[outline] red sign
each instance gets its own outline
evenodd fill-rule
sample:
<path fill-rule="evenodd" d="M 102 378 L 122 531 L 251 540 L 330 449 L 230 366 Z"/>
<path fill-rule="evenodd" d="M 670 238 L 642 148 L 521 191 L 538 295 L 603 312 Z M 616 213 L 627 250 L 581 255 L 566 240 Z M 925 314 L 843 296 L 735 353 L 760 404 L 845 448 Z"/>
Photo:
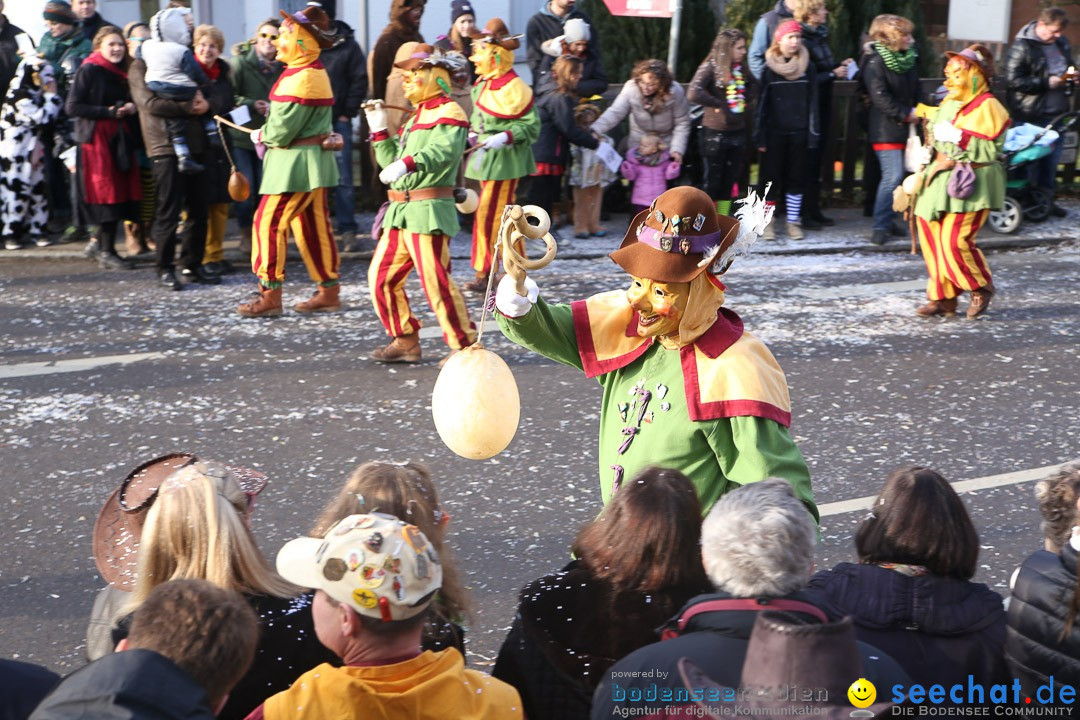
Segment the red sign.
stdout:
<path fill-rule="evenodd" d="M 676 0 L 604 0 L 605 4 L 613 16 L 671 18 Z"/>

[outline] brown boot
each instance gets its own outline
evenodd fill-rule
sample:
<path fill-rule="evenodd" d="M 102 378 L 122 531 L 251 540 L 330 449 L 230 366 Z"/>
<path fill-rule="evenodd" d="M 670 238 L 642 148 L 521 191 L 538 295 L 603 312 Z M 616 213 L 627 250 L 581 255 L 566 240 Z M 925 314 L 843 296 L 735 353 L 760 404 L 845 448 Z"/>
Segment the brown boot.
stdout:
<path fill-rule="evenodd" d="M 395 338 L 386 346 L 372 351 L 369 356 L 373 360 L 384 363 L 416 363 L 421 361 L 421 350 L 417 333 L 413 333 Z"/>
<path fill-rule="evenodd" d="M 957 298 L 950 298 L 952 299 L 932 300 L 916 309 L 917 314 L 924 317 L 932 317 L 938 315 L 946 317 L 952 317 L 956 315 L 957 305 Z"/>
<path fill-rule="evenodd" d="M 995 292 L 995 290 L 992 284 L 971 291 L 971 297 L 969 305 L 966 311 L 967 318 L 974 318 L 983 313 L 988 309 L 991 299 Z"/>
<path fill-rule="evenodd" d="M 339 284 L 330 287 L 318 286 L 315 293 L 307 300 L 297 304 L 293 307 L 297 312 L 306 314 L 313 313 L 331 313 L 340 311 L 342 307 L 339 297 L 340 289 Z"/>
<path fill-rule="evenodd" d="M 277 317 L 282 315 L 282 288 L 272 289 L 260 286 L 258 298 L 247 303 L 240 304 L 237 308 L 237 312 L 242 316 L 251 318 L 258 317 Z"/>
<path fill-rule="evenodd" d="M 125 243 L 125 248 L 127 256 L 132 257 L 150 252 L 143 235 L 142 225 L 128 221 L 124 221 Z"/>

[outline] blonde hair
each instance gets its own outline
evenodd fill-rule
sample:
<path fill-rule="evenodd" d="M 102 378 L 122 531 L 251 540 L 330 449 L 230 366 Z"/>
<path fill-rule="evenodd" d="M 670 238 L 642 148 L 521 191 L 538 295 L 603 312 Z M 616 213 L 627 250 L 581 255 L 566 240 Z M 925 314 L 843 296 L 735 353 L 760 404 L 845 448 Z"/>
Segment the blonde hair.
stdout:
<path fill-rule="evenodd" d="M 355 469 L 337 495 L 322 511 L 310 535 L 322 538 L 337 522 L 350 515 L 377 512 L 392 515 L 419 528 L 435 548 L 443 571 L 443 579 L 438 598 L 432 607 L 436 613 L 451 622 L 463 622 L 470 614 L 470 601 L 452 552 L 444 543 L 445 525 L 449 518 L 442 507 L 438 493 L 427 467 L 418 463 L 393 464 L 380 462 L 366 462 Z"/>
<path fill-rule="evenodd" d="M 870 25 L 868 33 L 871 40 L 879 43 L 890 50 L 898 51 L 903 39 L 915 29 L 912 21 L 904 17 L 891 14 L 883 14 L 875 17 Z"/>
<path fill-rule="evenodd" d="M 225 39 L 221 30 L 214 25 L 206 24 L 201 24 L 195 28 L 193 35 L 193 44 L 197 44 L 206 36 L 218 47 L 219 51 L 223 53 L 225 48 Z"/>
<path fill-rule="evenodd" d="M 135 611 L 158 584 L 177 579 L 200 579 L 209 581 L 224 589 L 250 594 L 287 598 L 299 595 L 302 590 L 281 578 L 260 551 L 245 519 L 249 511 L 249 499 L 222 464 L 200 463 L 206 472 L 195 466 L 183 467 L 165 480 L 152 507 L 147 514 L 140 540 L 136 579 L 130 602 L 120 611 L 120 618 Z M 221 469 L 221 477 L 215 475 L 217 469 Z"/>
<path fill-rule="evenodd" d="M 809 23 L 811 17 L 816 13 L 826 6 L 825 0 L 789 0 L 788 5 L 791 9 L 793 18 L 797 21 L 804 23 Z"/>

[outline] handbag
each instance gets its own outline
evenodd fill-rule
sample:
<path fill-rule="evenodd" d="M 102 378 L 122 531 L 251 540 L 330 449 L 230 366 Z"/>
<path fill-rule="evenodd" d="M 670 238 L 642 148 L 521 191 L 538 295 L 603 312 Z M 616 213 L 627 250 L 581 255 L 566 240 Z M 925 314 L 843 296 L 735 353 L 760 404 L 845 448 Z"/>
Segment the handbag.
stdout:
<path fill-rule="evenodd" d="M 74 119 L 71 135 L 72 141 L 77 144 L 86 144 L 92 142 L 96 126 L 96 120 L 89 118 L 78 117 Z"/>
<path fill-rule="evenodd" d="M 909 124 L 909 133 L 904 152 L 904 170 L 910 173 L 918 172 L 922 167 L 930 162 L 931 156 L 930 157 L 931 148 L 923 146 L 923 145 L 914 124 Z"/>
<path fill-rule="evenodd" d="M 963 200 L 969 198 L 974 192 L 976 181 L 976 177 L 975 172 L 970 162 L 957 162 L 950 175 L 947 187 L 947 193 L 951 198 Z"/>
<path fill-rule="evenodd" d="M 385 201 L 380 207 L 375 216 L 372 226 L 371 233 L 371 238 L 377 243 L 381 236 L 382 224 L 386 213 L 390 205 L 390 201 Z"/>

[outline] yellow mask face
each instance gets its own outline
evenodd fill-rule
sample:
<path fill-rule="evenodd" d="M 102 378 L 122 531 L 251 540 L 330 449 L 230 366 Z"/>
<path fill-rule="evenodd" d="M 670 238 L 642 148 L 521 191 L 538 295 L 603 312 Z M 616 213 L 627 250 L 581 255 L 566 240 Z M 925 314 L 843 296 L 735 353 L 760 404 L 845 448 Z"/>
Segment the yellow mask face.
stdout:
<path fill-rule="evenodd" d="M 469 58 L 476 68 L 477 75 L 482 78 L 487 79 L 499 77 L 513 68 L 513 52 L 502 48 L 496 44 L 480 41 L 474 41 L 472 45 L 472 53 Z"/>
<path fill-rule="evenodd" d="M 632 308 L 638 312 L 638 321 L 636 332 L 639 337 L 655 337 L 673 335 L 679 332 L 679 327 L 686 308 L 691 283 L 684 282 L 661 283 L 649 279 L 632 276 L 632 282 L 627 292 L 627 298 Z"/>
<path fill-rule="evenodd" d="M 317 42 L 310 34 L 303 30 L 295 22 L 285 21 L 281 25 L 276 43 L 278 50 L 276 59 L 290 67 L 308 64 L 317 59 L 321 52 Z"/>
<path fill-rule="evenodd" d="M 402 85 L 405 98 L 415 106 L 424 101 L 445 93 L 443 88 L 437 80 L 442 79 L 445 86 L 449 88 L 449 74 L 444 68 L 420 68 L 416 70 L 408 70 L 403 72 Z"/>
<path fill-rule="evenodd" d="M 946 99 L 966 102 L 986 90 L 986 85 L 979 70 L 964 60 L 954 57 L 947 63 L 944 73 L 945 77 L 944 84 L 947 90 Z"/>

